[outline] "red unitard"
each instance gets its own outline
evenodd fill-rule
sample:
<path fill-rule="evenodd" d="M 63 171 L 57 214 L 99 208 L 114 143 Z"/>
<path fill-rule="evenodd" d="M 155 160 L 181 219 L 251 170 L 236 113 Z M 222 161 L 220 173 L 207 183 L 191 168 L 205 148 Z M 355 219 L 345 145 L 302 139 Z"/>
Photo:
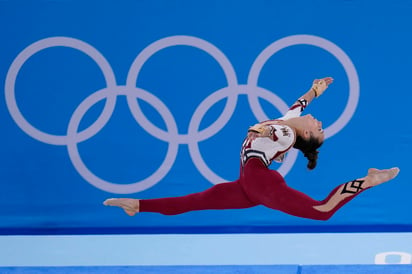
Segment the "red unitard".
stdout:
<path fill-rule="evenodd" d="M 318 220 L 327 220 L 340 208 L 363 190 L 361 186 L 362 181 L 354 181 L 343 184 L 335 188 L 328 196 L 325 200 L 321 201 L 314 200 L 305 194 L 289 187 L 285 182 L 283 178 L 277 171 L 271 170 L 258 158 L 250 158 L 241 171 L 240 177 L 236 181 L 218 184 L 202 192 L 195 193 L 180 197 L 176 197 L 153 199 L 144 199 L 140 200 L 140 212 L 154 212 L 169 215 L 174 215 L 196 210 L 223 209 L 240 209 L 253 207 L 259 205 L 263 205 L 269 208 L 281 211 L 294 216 Z M 313 206 L 324 206 L 324 210 L 318 210 Z M 332 202 L 331 197 L 335 197 Z"/>
<path fill-rule="evenodd" d="M 270 120 L 257 124 L 271 127 L 271 137 L 251 139 L 246 138 L 242 146 L 240 175 L 238 180 L 215 185 L 205 191 L 191 194 L 185 196 L 154 199 L 141 199 L 139 212 L 154 212 L 169 215 L 174 215 L 196 210 L 225 209 L 237 209 L 248 208 L 261 205 L 299 217 L 320 220 L 327 220 L 342 206 L 364 190 L 362 186 L 364 180 L 355 180 L 338 186 L 322 201 L 315 200 L 303 193 L 289 187 L 282 176 L 276 171 L 268 168 L 272 161 L 282 161 L 285 154 L 293 145 L 295 141 L 295 132 L 289 127 L 277 123 L 278 120 Z M 298 100 L 281 120 L 286 120 L 293 117 L 299 116 L 306 106 L 305 100 Z"/>

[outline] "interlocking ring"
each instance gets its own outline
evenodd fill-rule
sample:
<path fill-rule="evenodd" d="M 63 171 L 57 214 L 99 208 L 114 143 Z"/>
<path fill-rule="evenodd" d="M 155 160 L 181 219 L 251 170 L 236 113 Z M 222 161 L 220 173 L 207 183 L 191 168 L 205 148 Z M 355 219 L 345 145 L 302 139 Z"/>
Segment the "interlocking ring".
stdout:
<path fill-rule="evenodd" d="M 15 59 L 11 65 L 7 74 L 5 88 L 6 103 L 11 116 L 16 123 L 26 134 L 39 141 L 53 145 L 63 145 L 67 146 L 69 156 L 76 170 L 87 182 L 100 189 L 111 193 L 126 194 L 138 192 L 148 189 L 163 179 L 174 165 L 180 144 L 187 144 L 193 162 L 201 174 L 210 182 L 215 184 L 227 181 L 212 171 L 204 161 L 199 148 L 199 142 L 207 139 L 218 133 L 230 120 L 236 107 L 239 95 L 246 95 L 254 116 L 260 121 L 271 119 L 264 112 L 259 102 L 259 98 L 265 99 L 278 109 L 280 113 L 285 113 L 288 109 L 288 105 L 279 97 L 273 93 L 257 85 L 258 77 L 263 66 L 269 58 L 282 49 L 290 46 L 304 44 L 316 46 L 325 50 L 334 55 L 343 66 L 349 80 L 349 97 L 344 111 L 334 123 L 325 129 L 326 139 L 337 133 L 348 123 L 356 109 L 359 96 L 359 82 L 356 70 L 349 57 L 338 46 L 327 40 L 313 35 L 293 35 L 281 39 L 271 44 L 258 56 L 253 64 L 249 73 L 247 84 L 239 85 L 233 66 L 226 56 L 214 45 L 204 40 L 190 36 L 172 36 L 161 39 L 149 45 L 136 57 L 129 71 L 125 87 L 117 84 L 113 70 L 103 55 L 92 46 L 80 40 L 67 37 L 54 37 L 43 39 L 32 44 L 23 50 Z M 78 50 L 91 57 L 100 68 L 103 74 L 107 87 L 93 93 L 80 103 L 73 113 L 69 122 L 66 135 L 54 135 L 41 131 L 30 124 L 21 113 L 18 107 L 15 96 L 15 83 L 20 69 L 30 57 L 40 51 L 57 46 L 69 47 Z M 179 134 L 174 116 L 163 102 L 153 94 L 136 86 L 137 78 L 145 62 L 155 53 L 165 48 L 181 45 L 195 47 L 207 53 L 216 60 L 223 70 L 228 85 L 212 93 L 202 101 L 195 111 L 190 121 L 187 134 Z M 109 120 L 114 110 L 118 95 L 126 96 L 129 109 L 137 123 L 147 132 L 154 137 L 169 144 L 165 158 L 159 168 L 151 175 L 140 181 L 128 184 L 119 184 L 103 180 L 88 169 L 82 160 L 77 146 L 81 142 L 89 139 L 99 132 Z M 144 100 L 157 110 L 166 124 L 166 131 L 157 127 L 144 115 L 136 99 Z M 213 105 L 226 98 L 226 104 L 224 110 L 216 120 L 206 128 L 199 131 L 201 121 L 204 116 Z M 97 120 L 84 130 L 79 131 L 80 122 L 89 109 L 102 100 L 106 100 L 104 108 Z M 292 149 L 278 170 L 283 176 L 289 172 L 297 158 L 297 150 Z"/>

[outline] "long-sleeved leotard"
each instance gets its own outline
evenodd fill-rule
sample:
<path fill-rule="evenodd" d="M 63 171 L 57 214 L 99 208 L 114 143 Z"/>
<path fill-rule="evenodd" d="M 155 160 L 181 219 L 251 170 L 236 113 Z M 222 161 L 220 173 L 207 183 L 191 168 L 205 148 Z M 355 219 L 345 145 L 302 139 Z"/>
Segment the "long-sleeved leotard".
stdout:
<path fill-rule="evenodd" d="M 278 124 L 277 121 L 299 116 L 307 105 L 307 101 L 302 98 L 295 102 L 283 118 L 263 122 L 251 127 L 256 129 L 260 126 L 269 126 L 271 131 L 270 137 L 259 137 L 252 140 L 246 137 L 241 149 L 241 158 L 240 177 L 235 181 L 218 184 L 204 191 L 179 197 L 140 200 L 139 212 L 154 212 L 169 215 L 174 215 L 197 210 L 224 209 L 237 209 L 253 207 L 259 205 L 263 205 L 269 208 L 281 211 L 294 216 L 319 220 L 327 220 L 342 206 L 364 190 L 362 180 L 355 180 L 338 186 L 322 201 L 315 200 L 303 193 L 289 187 L 282 176 L 277 171 L 268 169 L 273 160 L 281 162 L 285 154 L 293 145 L 297 134 L 290 127 Z"/>

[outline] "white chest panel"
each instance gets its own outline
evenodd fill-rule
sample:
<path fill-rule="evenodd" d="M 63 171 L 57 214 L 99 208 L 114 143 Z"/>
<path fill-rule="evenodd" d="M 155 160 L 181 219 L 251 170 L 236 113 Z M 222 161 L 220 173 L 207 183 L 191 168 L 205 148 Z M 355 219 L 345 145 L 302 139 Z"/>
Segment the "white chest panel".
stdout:
<path fill-rule="evenodd" d="M 280 162 L 282 161 L 286 152 L 291 148 L 295 141 L 295 133 L 290 127 L 283 125 L 273 124 L 269 126 L 274 128 L 273 136 L 269 137 L 263 137 L 257 138 L 252 141 L 246 139 L 242 147 L 241 158 L 243 164 L 251 157 L 257 157 L 264 161 L 267 166 L 269 166 L 273 160 Z"/>

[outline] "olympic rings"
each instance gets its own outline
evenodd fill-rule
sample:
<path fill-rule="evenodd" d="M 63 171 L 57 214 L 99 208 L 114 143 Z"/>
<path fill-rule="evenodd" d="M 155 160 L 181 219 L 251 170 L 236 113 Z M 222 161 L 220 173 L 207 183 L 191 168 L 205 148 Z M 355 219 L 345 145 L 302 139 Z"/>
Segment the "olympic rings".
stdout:
<path fill-rule="evenodd" d="M 246 95 L 253 113 L 257 120 L 264 120 L 271 119 L 264 112 L 258 99 L 262 98 L 268 101 L 282 113 L 288 111 L 288 106 L 283 100 L 273 93 L 257 85 L 258 77 L 263 66 L 271 56 L 280 50 L 290 46 L 304 44 L 312 45 L 323 49 L 334 55 L 343 66 L 349 80 L 349 97 L 344 111 L 334 123 L 325 129 L 326 138 L 330 137 L 337 133 L 348 123 L 356 109 L 359 97 L 359 81 L 355 67 L 344 51 L 328 40 L 313 35 L 292 35 L 276 41 L 263 50 L 256 59 L 251 68 L 246 85 L 239 85 L 233 66 L 226 56 L 216 47 L 207 41 L 191 36 L 172 36 L 161 39 L 149 45 L 137 56 L 132 64 L 128 74 L 125 87 L 118 85 L 113 71 L 110 65 L 103 55 L 90 45 L 80 40 L 67 37 L 53 37 L 40 40 L 28 46 L 15 58 L 9 69 L 6 77 L 5 90 L 6 104 L 12 118 L 23 131 L 36 140 L 53 145 L 63 145 L 67 146 L 69 156 L 77 172 L 88 182 L 97 188 L 111 193 L 124 194 L 139 192 L 149 188 L 156 184 L 164 178 L 172 168 L 176 158 L 180 144 L 187 144 L 193 162 L 201 174 L 209 181 L 214 184 L 220 183 L 226 180 L 213 172 L 204 161 L 199 148 L 199 142 L 208 139 L 220 131 L 230 120 L 236 107 L 239 95 Z M 107 87 L 93 93 L 80 103 L 73 113 L 68 125 L 67 134 L 63 136 L 50 134 L 39 130 L 29 123 L 21 113 L 16 101 L 15 90 L 15 84 L 19 71 L 27 60 L 36 53 L 45 49 L 60 46 L 76 49 L 91 57 L 102 71 Z M 228 85 L 212 93 L 202 101 L 195 111 L 190 121 L 187 134 L 179 134 L 177 125 L 173 115 L 165 104 L 153 94 L 136 86 L 139 73 L 146 61 L 155 53 L 165 48 L 181 45 L 189 46 L 200 49 L 213 57 L 222 68 Z M 128 106 L 136 122 L 147 132 L 154 137 L 169 144 L 165 158 L 160 166 L 153 174 L 138 182 L 127 184 L 119 184 L 106 181 L 91 172 L 82 161 L 78 148 L 78 143 L 88 140 L 100 131 L 110 119 L 115 108 L 117 97 L 122 95 L 127 97 Z M 159 128 L 151 122 L 143 113 L 136 99 L 141 99 L 148 103 L 159 112 L 166 125 L 167 131 Z M 89 109 L 102 100 L 106 101 L 103 111 L 94 123 L 82 131 L 78 131 L 80 122 Z M 201 121 L 209 109 L 218 102 L 226 98 L 226 104 L 224 110 L 216 120 L 205 129 L 199 130 Z M 297 151 L 293 149 L 289 153 L 285 161 L 277 170 L 283 175 L 287 175 L 297 158 Z"/>

